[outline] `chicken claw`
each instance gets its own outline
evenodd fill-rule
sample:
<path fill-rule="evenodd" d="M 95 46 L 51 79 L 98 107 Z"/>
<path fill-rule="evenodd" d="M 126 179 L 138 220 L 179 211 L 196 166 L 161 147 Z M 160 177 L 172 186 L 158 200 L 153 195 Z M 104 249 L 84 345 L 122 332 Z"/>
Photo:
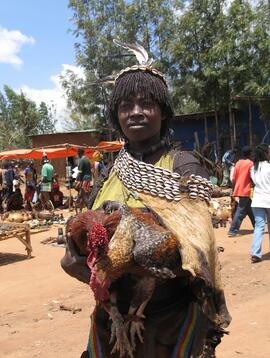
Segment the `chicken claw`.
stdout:
<path fill-rule="evenodd" d="M 111 327 L 111 331 L 110 344 L 115 340 L 115 343 L 111 352 L 111 354 L 116 353 L 118 350 L 120 358 L 124 357 L 126 353 L 127 353 L 130 358 L 134 358 L 133 357 L 132 347 L 127 336 L 123 318 L 119 312 L 116 307 L 112 307 L 110 311 L 110 318 L 112 321 Z"/>
<path fill-rule="evenodd" d="M 116 353 L 118 350 L 119 354 L 119 357 L 121 358 L 126 356 L 126 352 L 130 358 L 133 358 L 133 354 L 132 347 L 129 341 L 126 333 L 125 330 L 115 330 L 116 333 L 114 338 L 116 339 L 116 341 L 113 348 L 111 352 L 111 354 Z M 112 340 L 109 342 L 112 343 Z"/>
<path fill-rule="evenodd" d="M 142 332 L 144 329 L 144 324 L 142 320 L 143 319 L 146 317 L 142 314 L 140 315 L 136 314 L 136 320 L 135 320 L 130 323 L 130 336 L 132 348 L 134 351 L 136 347 L 136 341 L 135 343 L 136 336 L 137 336 L 140 342 L 143 343 L 143 337 Z"/>

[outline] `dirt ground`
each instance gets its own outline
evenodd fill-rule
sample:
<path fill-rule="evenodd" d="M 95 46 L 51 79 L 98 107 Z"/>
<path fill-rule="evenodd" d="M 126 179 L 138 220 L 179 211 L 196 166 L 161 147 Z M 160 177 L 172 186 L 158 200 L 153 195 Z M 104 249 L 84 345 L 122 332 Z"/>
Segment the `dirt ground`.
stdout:
<path fill-rule="evenodd" d="M 55 236 L 57 231 L 56 225 L 47 232 L 32 235 L 33 259 L 25 259 L 23 246 L 16 238 L 0 242 L 0 357 L 13 358 L 29 358 L 36 357 L 49 358 L 53 357 L 64 358 L 78 358 L 86 346 L 89 327 L 89 316 L 93 308 L 94 302 L 89 288 L 64 273 L 59 264 L 60 259 L 64 253 L 64 248 L 39 243 L 42 239 Z M 218 245 L 224 247 L 224 252 L 220 253 L 220 257 L 228 307 L 233 318 L 230 328 L 230 334 L 224 338 L 217 352 L 217 358 L 231 358 L 235 357 L 256 358 L 263 358 L 270 357 L 270 310 L 269 306 L 270 298 L 270 260 L 268 234 L 265 235 L 264 246 L 264 261 L 258 264 L 251 264 L 249 260 L 249 251 L 252 238 L 252 232 L 249 222 L 245 221 L 242 227 L 242 236 L 235 238 L 228 238 L 226 234 L 227 228 L 215 229 Z M 70 310 L 60 309 L 61 305 Z"/>

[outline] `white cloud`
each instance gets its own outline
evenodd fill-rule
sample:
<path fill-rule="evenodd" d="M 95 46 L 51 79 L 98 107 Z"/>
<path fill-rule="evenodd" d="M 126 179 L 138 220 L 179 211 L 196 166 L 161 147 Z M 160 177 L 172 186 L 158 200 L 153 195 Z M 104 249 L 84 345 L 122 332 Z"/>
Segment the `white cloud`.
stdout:
<path fill-rule="evenodd" d="M 66 75 L 64 74 L 68 71 L 71 71 L 75 73 L 79 78 L 85 78 L 84 71 L 82 67 L 78 66 L 71 65 L 65 64 L 62 65 L 62 70 L 60 75 Z"/>
<path fill-rule="evenodd" d="M 57 130 L 63 130 L 62 122 L 69 117 L 69 112 L 67 109 L 67 101 L 65 93 L 61 85 L 60 80 L 60 76 L 63 76 L 68 70 L 72 71 L 80 77 L 84 77 L 83 69 L 79 67 L 66 64 L 63 64 L 60 74 L 50 76 L 50 80 L 53 85 L 51 88 L 42 89 L 38 89 L 32 88 L 27 85 L 23 85 L 20 89 L 31 99 L 39 105 L 41 102 L 45 102 L 49 106 L 54 106 L 56 114 L 57 122 Z"/>
<path fill-rule="evenodd" d="M 33 37 L 24 35 L 20 31 L 16 30 L 10 31 L 4 28 L 0 27 L 0 62 L 11 64 L 15 66 L 20 67 L 23 63 L 22 59 L 18 55 L 21 49 L 22 45 L 29 43 L 30 44 L 34 44 L 35 41 Z"/>

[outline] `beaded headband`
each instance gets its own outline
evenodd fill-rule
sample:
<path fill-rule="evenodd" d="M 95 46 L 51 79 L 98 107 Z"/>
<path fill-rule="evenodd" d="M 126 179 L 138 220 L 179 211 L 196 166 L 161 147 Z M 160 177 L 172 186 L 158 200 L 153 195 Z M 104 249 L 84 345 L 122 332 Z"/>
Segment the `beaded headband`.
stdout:
<path fill-rule="evenodd" d="M 167 88 L 168 86 L 165 77 L 162 73 L 152 66 L 153 60 L 154 59 L 149 59 L 149 57 L 147 51 L 140 45 L 138 43 L 132 44 L 125 43 L 120 41 L 116 39 L 113 39 L 113 42 L 118 46 L 126 49 L 132 52 L 136 57 L 139 63 L 139 65 L 134 65 L 130 67 L 128 67 L 122 70 L 116 75 L 115 80 L 115 81 L 125 73 L 141 70 L 140 71 L 148 72 L 160 78 L 166 86 Z"/>

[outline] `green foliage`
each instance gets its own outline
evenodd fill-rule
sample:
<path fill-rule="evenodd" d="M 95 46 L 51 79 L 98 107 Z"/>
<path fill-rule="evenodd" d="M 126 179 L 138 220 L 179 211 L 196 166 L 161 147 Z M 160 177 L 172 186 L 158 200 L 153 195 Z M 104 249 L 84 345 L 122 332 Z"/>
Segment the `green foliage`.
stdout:
<path fill-rule="evenodd" d="M 228 5 L 228 1 L 216 0 L 193 0 L 187 12 L 179 19 L 178 30 L 178 40 L 172 43 L 174 66 L 178 68 L 179 81 L 174 88 L 174 94 L 178 98 L 187 94 L 200 105 L 201 110 L 225 107 L 231 105 L 235 95 L 256 96 L 269 95 L 270 68 L 268 62 L 270 48 L 269 27 L 269 6 L 265 0 L 252 8 L 249 1 L 234 0 Z"/>
<path fill-rule="evenodd" d="M 69 6 L 73 11 L 73 32 L 77 40 L 76 47 L 77 63 L 85 70 L 85 78 L 79 78 L 71 73 L 61 80 L 69 98 L 69 105 L 75 118 L 72 123 L 75 127 L 99 125 L 108 126 L 105 120 L 106 104 L 110 88 L 100 83 L 99 79 L 112 75 L 127 66 L 136 63 L 135 58 L 113 44 L 112 39 L 117 38 L 127 42 L 139 41 L 156 61 L 155 65 L 167 76 L 176 112 L 181 113 L 227 108 L 232 105 L 235 96 L 269 96 L 270 88 L 270 13 L 269 1 L 261 0 L 251 6 L 252 1 L 242 0 L 195 0 L 189 1 L 141 0 L 137 1 L 129 0 L 102 1 L 88 0 L 69 0 Z M 189 4 L 184 11 L 183 4 Z"/>
<path fill-rule="evenodd" d="M 69 119 L 67 119 L 64 125 L 66 130 L 82 130 L 92 128 L 94 124 L 100 117 L 101 108 L 104 108 L 104 100 L 102 96 L 102 87 L 94 84 L 96 80 L 96 78 L 92 72 L 86 72 L 86 78 L 81 78 L 69 69 L 64 77 L 61 78 L 62 85 L 67 95 L 67 104 L 71 114 Z"/>
<path fill-rule="evenodd" d="M 30 135 L 53 132 L 55 128 L 55 122 L 52 111 L 43 101 L 39 107 L 32 101 L 27 98 L 23 92 L 18 94 L 8 86 L 4 86 L 4 93 L 0 93 L 0 149 L 7 149 L 17 147 L 28 147 L 30 144 Z"/>
<path fill-rule="evenodd" d="M 68 97 L 68 106 L 72 113 L 70 124 L 76 128 L 87 125 L 90 127 L 94 125 L 108 127 L 105 118 L 107 100 L 110 92 L 110 87 L 101 83 L 99 79 L 109 76 L 130 65 L 136 64 L 136 58 L 126 51 L 116 46 L 113 42 L 113 38 L 117 38 L 127 42 L 139 42 L 148 50 L 152 57 L 158 59 L 157 65 L 163 72 L 168 72 L 170 63 L 169 43 L 168 39 L 173 38 L 176 21 L 175 13 L 181 9 L 181 1 L 150 0 L 131 1 L 117 0 L 113 1 L 105 0 L 101 1 L 89 0 L 69 0 L 69 6 L 73 11 L 73 22 L 74 26 L 73 33 L 78 41 L 75 46 L 77 62 L 84 70 L 85 78 L 81 78 L 70 72 L 61 80 Z"/>

